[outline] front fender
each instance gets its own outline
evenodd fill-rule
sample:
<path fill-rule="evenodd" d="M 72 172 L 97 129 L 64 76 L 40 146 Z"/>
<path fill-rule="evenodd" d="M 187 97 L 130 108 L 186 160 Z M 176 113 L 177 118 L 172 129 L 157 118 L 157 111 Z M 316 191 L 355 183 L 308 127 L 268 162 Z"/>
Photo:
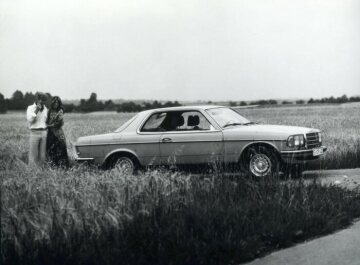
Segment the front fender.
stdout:
<path fill-rule="evenodd" d="M 253 141 L 255 142 L 251 142 L 245 145 L 241 150 L 239 159 L 241 158 L 245 150 L 249 147 L 253 145 L 257 145 L 270 146 L 278 152 L 278 154 L 280 154 L 281 146 L 281 141 Z"/>

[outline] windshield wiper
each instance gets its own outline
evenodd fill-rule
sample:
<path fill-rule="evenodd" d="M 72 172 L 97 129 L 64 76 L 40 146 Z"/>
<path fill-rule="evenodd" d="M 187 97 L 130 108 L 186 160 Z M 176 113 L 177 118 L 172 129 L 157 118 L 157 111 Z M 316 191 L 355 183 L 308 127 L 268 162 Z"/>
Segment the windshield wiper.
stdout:
<path fill-rule="evenodd" d="M 251 122 L 253 121 L 245 123 L 242 125 L 246 125 L 259 124 L 256 122 Z"/>
<path fill-rule="evenodd" d="M 223 128 L 225 128 L 231 126 L 243 125 L 243 123 L 230 123 L 223 126 Z"/>

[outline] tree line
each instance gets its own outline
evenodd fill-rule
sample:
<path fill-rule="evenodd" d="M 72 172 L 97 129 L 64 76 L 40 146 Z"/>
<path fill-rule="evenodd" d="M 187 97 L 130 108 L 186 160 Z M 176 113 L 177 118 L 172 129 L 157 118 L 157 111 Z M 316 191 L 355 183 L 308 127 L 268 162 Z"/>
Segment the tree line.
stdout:
<path fill-rule="evenodd" d="M 102 101 L 97 99 L 97 94 L 92 92 L 88 99 L 81 99 L 79 104 L 68 103 L 63 105 L 66 112 L 80 112 L 84 113 L 98 111 L 136 112 L 150 109 L 166 107 L 182 106 L 178 101 L 168 101 L 163 103 L 159 101 L 137 103 L 132 101 L 128 101 L 121 103 L 115 103 L 111 100 Z M 360 96 L 348 97 L 345 95 L 336 98 L 332 96 L 327 98 L 315 99 L 311 98 L 307 101 L 303 100 L 296 100 L 295 102 L 286 100 L 278 102 L 279 101 L 273 99 L 252 101 L 248 102 L 242 101 L 238 102 L 234 101 L 229 101 L 228 106 L 236 106 L 259 105 L 263 106 L 268 105 L 276 105 L 280 104 L 285 105 L 294 103 L 299 105 L 306 104 L 338 104 L 350 102 L 360 102 Z M 21 91 L 16 90 L 11 97 L 7 99 L 0 92 L 0 113 L 5 113 L 9 110 L 25 110 L 30 105 L 34 103 L 36 98 L 35 94 L 27 91 L 24 95 Z M 48 97 L 47 105 L 50 105 L 51 93 L 45 93 Z M 212 104 L 213 102 L 209 100 L 208 104 Z"/>
<path fill-rule="evenodd" d="M 331 97 L 328 98 L 316 99 L 311 98 L 308 102 L 308 104 L 330 103 L 334 104 L 332 103 L 338 104 L 350 102 L 360 102 L 360 96 L 356 96 L 348 98 L 346 95 L 343 95 L 343 96 L 335 98 L 331 96 Z"/>
<path fill-rule="evenodd" d="M 132 101 L 123 102 L 119 104 L 115 103 L 111 100 L 102 101 L 97 99 L 97 94 L 92 92 L 88 99 L 81 99 L 79 104 L 69 103 L 64 103 L 63 106 L 66 112 L 81 112 L 83 113 L 99 111 L 106 111 L 129 112 L 137 112 L 149 109 L 165 107 L 182 106 L 178 101 L 168 101 L 163 103 L 156 100 L 152 102 L 136 103 Z M 36 95 L 30 92 L 26 92 L 24 95 L 21 91 L 17 90 L 13 94 L 10 99 L 6 99 L 0 92 L 0 113 L 5 113 L 9 110 L 26 110 L 27 106 L 32 105 L 36 99 Z M 45 105 L 50 106 L 51 95 L 50 93 L 46 93 L 48 100 Z"/>
<path fill-rule="evenodd" d="M 247 102 L 243 101 L 238 102 L 234 101 L 229 101 L 229 106 L 237 106 L 258 105 L 264 106 L 269 105 L 280 105 L 278 104 L 284 105 L 295 104 L 299 105 L 308 104 L 339 104 L 351 102 L 360 102 L 360 96 L 356 96 L 348 98 L 346 95 L 342 95 L 344 96 L 338 97 L 336 98 L 332 96 L 327 98 L 327 97 L 319 99 L 315 99 L 311 98 L 307 101 L 300 99 L 295 101 L 291 101 L 287 100 L 279 101 L 273 99 L 265 100 L 260 100 Z M 210 100 L 208 103 L 212 103 Z"/>

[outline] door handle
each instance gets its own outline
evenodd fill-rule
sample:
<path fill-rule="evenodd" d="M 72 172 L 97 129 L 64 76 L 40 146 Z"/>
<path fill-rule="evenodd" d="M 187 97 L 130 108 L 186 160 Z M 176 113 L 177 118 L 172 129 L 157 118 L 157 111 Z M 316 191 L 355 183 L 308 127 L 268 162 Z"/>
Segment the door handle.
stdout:
<path fill-rule="evenodd" d="M 170 138 L 163 138 L 162 141 L 164 143 L 168 142 L 172 142 L 172 139 Z"/>

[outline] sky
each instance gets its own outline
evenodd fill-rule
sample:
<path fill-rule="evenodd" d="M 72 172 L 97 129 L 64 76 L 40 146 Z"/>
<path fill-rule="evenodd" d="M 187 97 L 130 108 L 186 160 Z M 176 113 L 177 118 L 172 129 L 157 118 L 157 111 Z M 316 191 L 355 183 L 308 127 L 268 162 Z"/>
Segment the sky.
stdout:
<path fill-rule="evenodd" d="M 43 91 L 68 99 L 88 98 L 91 92 L 96 92 L 99 99 L 121 99 L 200 100 L 240 100 L 302 98 L 317 98 L 344 95 L 360 95 L 360 1 L 352 0 L 158 0 L 0 0 L 0 93 L 9 98 L 16 89 L 30 92 Z"/>

